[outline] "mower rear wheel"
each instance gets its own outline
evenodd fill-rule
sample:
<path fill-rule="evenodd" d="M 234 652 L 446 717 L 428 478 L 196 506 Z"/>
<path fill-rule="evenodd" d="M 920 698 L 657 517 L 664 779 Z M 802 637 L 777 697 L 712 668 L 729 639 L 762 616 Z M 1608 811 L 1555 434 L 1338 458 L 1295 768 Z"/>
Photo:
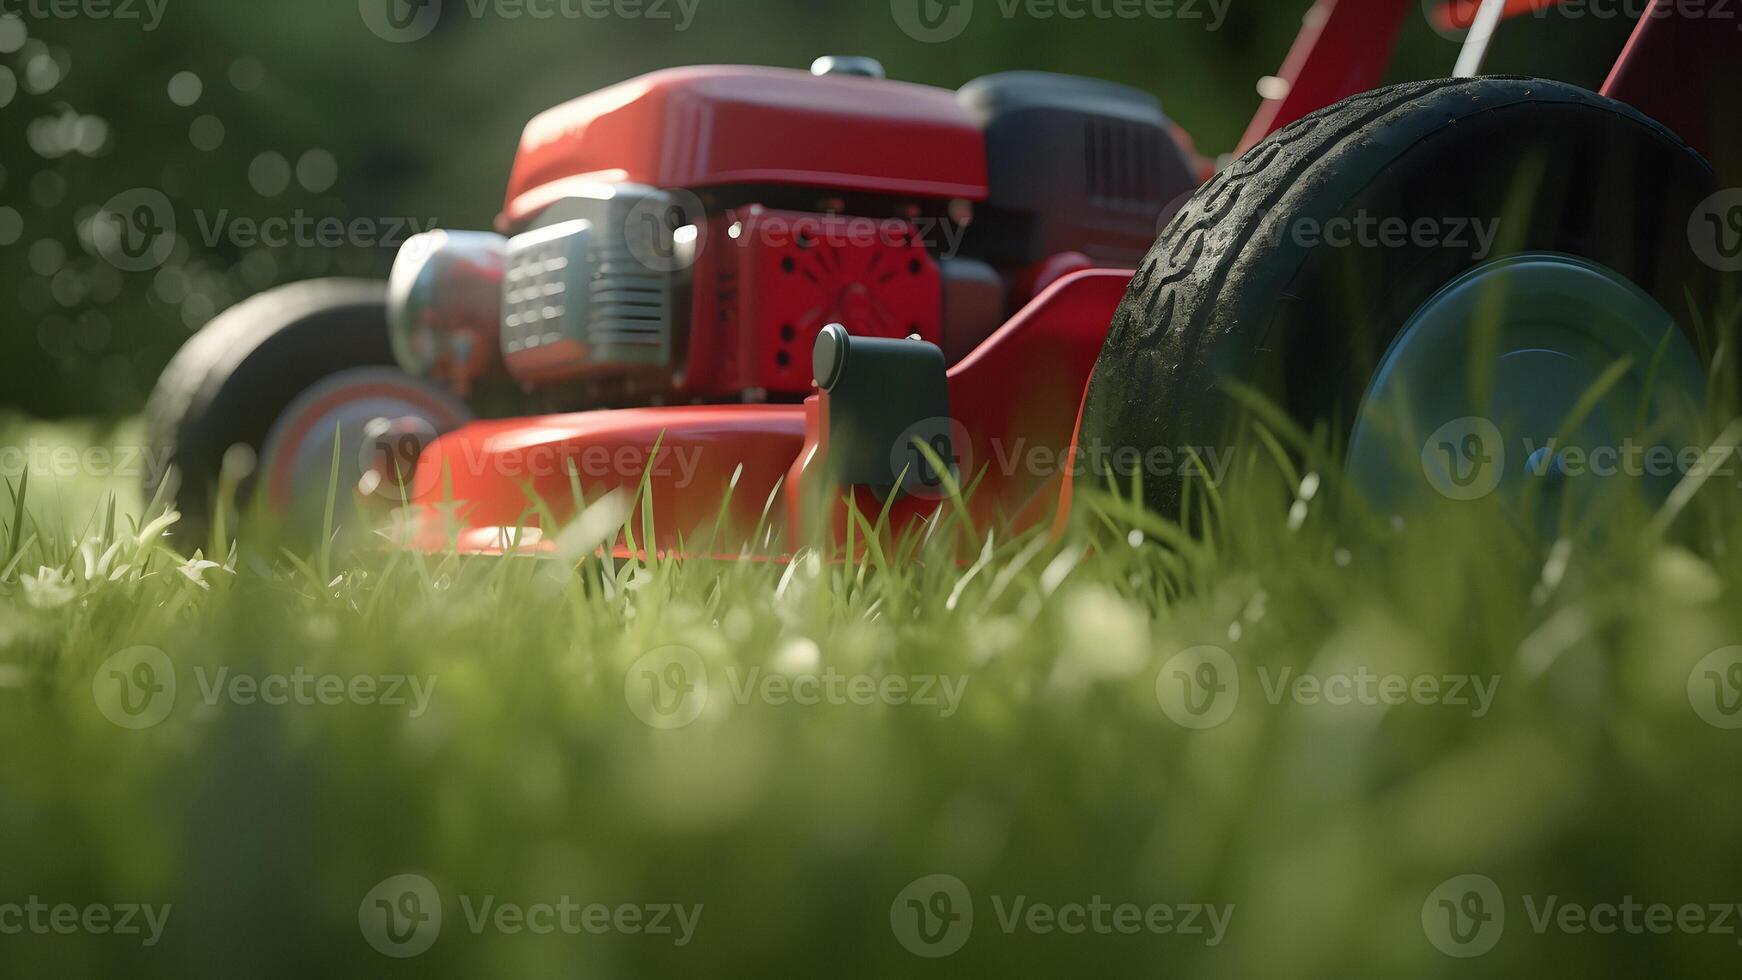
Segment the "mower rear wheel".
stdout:
<path fill-rule="evenodd" d="M 164 494 L 183 517 L 172 533 L 190 549 L 203 544 L 226 457 L 253 461 L 237 471 L 236 502 L 249 501 L 274 455 L 298 459 L 295 485 L 280 479 L 267 504 L 283 514 L 289 501 L 312 494 L 325 497 L 334 424 L 364 427 L 371 419 L 329 401 L 308 428 L 325 428 L 314 439 L 326 438 L 326 466 L 316 467 L 290 451 L 267 453 L 268 448 L 285 445 L 286 414 L 310 403 L 311 393 L 330 392 L 332 379 L 362 375 L 370 385 L 357 389 L 374 398 L 385 385 L 396 393 L 391 405 L 429 406 L 414 413 L 438 433 L 463 422 L 470 414 L 456 397 L 395 367 L 386 324 L 386 284 L 368 280 L 324 279 L 287 284 L 249 298 L 220 314 L 185 343 L 163 372 L 145 408 L 148 439 L 167 459 L 168 467 L 147 474 L 144 491 L 150 498 L 167 479 Z M 347 450 L 341 463 L 352 468 L 359 453 Z M 346 443 L 361 445 L 362 434 L 345 434 Z"/>
<path fill-rule="evenodd" d="M 1628 107 L 1570 85 L 1533 79 L 1492 77 L 1404 84 L 1367 93 L 1303 118 L 1263 141 L 1201 188 L 1159 236 L 1117 312 L 1087 392 L 1080 444 L 1139 450 L 1220 446 L 1235 438 L 1241 403 L 1229 395 L 1230 379 L 1254 389 L 1307 429 L 1328 422 L 1338 452 L 1363 435 L 1347 470 L 1370 499 L 1402 510 L 1408 499 L 1446 496 L 1425 471 L 1424 439 L 1457 419 L 1492 421 L 1511 449 L 1555 437 L 1614 438 L 1607 428 L 1558 433 L 1545 419 L 1567 419 L 1583 384 L 1625 356 L 1632 365 L 1591 419 L 1610 421 L 1648 392 L 1700 396 L 1699 342 L 1689 327 L 1709 320 L 1724 282 L 1695 252 L 1688 222 L 1717 186 L 1711 166 L 1673 133 Z M 1585 325 L 1573 307 L 1543 323 L 1544 301 L 1582 274 L 1626 300 L 1625 313 Z M 1145 473 L 1145 502 L 1164 514 L 1178 515 L 1183 479 Z M 1558 376 L 1512 370 L 1531 358 L 1505 359 L 1528 351 Z M 1444 292 L 1475 274 L 1478 294 L 1447 301 Z M 1432 334 L 1438 347 L 1399 354 L 1399 346 Z M 1415 396 L 1434 383 L 1445 389 L 1437 403 Z M 1405 329 L 1431 319 L 1427 333 Z"/>

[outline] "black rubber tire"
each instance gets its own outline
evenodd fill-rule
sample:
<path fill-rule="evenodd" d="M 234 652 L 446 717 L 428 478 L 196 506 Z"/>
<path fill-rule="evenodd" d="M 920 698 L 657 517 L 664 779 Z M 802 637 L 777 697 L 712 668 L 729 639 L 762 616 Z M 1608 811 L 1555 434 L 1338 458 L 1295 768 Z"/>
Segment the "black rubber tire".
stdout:
<path fill-rule="evenodd" d="M 184 344 L 163 372 L 146 406 L 147 438 L 170 468 L 147 473 L 145 490 L 148 500 L 163 479 L 171 479 L 170 498 L 183 516 L 175 535 L 197 543 L 203 540 L 224 455 L 233 445 L 245 445 L 257 454 L 275 419 L 300 393 L 326 377 L 350 368 L 394 364 L 386 320 L 386 284 L 375 280 L 323 279 L 286 284 L 252 297 L 222 312 Z M 240 485 L 241 500 L 252 490 L 251 480 Z"/>
<path fill-rule="evenodd" d="M 1687 327 L 1691 302 L 1708 322 L 1722 279 L 1693 252 L 1687 228 L 1696 206 L 1717 188 L 1711 166 L 1673 133 L 1627 106 L 1567 84 L 1535 79 L 1494 77 L 1409 83 L 1366 93 L 1302 118 L 1262 142 L 1207 183 L 1168 224 L 1136 274 L 1114 319 L 1087 392 L 1081 439 L 1086 447 L 1221 447 L 1233 439 L 1240 409 L 1221 382 L 1230 377 L 1256 388 L 1306 428 L 1327 421 L 1338 443 L 1344 442 L 1375 366 L 1410 314 L 1443 285 L 1476 263 L 1522 252 L 1553 251 L 1586 257 L 1626 275 Z M 1405 219 L 1502 221 L 1491 253 L 1409 243 L 1397 248 L 1332 247 L 1275 231 L 1363 215 Z M 1164 515 L 1178 516 L 1182 480 L 1144 474 L 1145 503 Z M 1517 187 L 1527 208 L 1508 215 L 1508 197 Z"/>

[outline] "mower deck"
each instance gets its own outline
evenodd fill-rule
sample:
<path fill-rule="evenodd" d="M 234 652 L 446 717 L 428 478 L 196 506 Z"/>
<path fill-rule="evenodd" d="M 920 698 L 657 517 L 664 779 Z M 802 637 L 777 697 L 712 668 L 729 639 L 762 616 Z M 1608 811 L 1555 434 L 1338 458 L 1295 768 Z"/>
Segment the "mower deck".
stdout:
<path fill-rule="evenodd" d="M 421 550 L 487 554 L 552 551 L 546 532 L 571 520 L 581 506 L 614 491 L 636 494 L 646 479 L 646 493 L 629 525 L 642 528 L 641 505 L 650 502 L 657 552 L 738 551 L 759 525 L 779 531 L 803 526 L 809 492 L 840 500 L 826 522 L 840 538 L 848 521 L 844 491 L 829 492 L 816 462 L 826 457 L 828 396 L 825 392 L 798 404 L 646 407 L 474 422 L 437 438 L 420 457 L 410 491 L 411 543 Z M 952 421 L 965 436 L 954 449 L 962 487 L 973 485 L 968 510 L 975 521 L 1031 526 L 1053 520 L 1069 468 L 1079 401 L 1131 272 L 1093 269 L 1065 276 L 1045 290 L 947 374 Z M 904 495 L 891 508 L 891 524 L 898 529 L 931 516 L 942 501 L 938 495 Z M 861 513 L 878 514 L 884 502 L 863 487 L 854 488 Z"/>

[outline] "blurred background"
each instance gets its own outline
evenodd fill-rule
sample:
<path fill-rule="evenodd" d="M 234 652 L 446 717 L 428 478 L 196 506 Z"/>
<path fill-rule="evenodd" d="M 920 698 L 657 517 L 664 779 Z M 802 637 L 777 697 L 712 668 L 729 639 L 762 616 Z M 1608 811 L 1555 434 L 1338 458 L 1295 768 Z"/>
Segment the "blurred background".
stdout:
<path fill-rule="evenodd" d="M 44 935 L 0 943 L 0 976 L 342 976 L 436 976 L 665 975 L 693 971 L 886 976 L 1137 971 L 1184 976 L 1734 975 L 1734 936 L 1533 934 L 1521 900 L 1733 902 L 1741 856 L 1735 738 L 1689 711 L 1689 667 L 1742 635 L 1732 583 L 1742 554 L 1733 493 L 1699 526 L 1723 529 L 1708 559 L 1670 544 L 1635 550 L 1629 528 L 1608 529 L 1620 556 L 1556 548 L 1546 564 L 1501 522 L 1426 527 L 1388 554 L 1318 517 L 1300 525 L 1269 483 L 1249 482 L 1227 506 L 1237 531 L 1186 564 L 1162 547 L 1097 547 L 1003 556 L 969 588 L 948 560 L 854 581 L 832 564 L 700 563 L 554 576 L 544 563 L 418 564 L 394 555 L 344 568 L 144 566 L 151 529 L 129 553 L 76 545 L 104 487 L 85 479 L 46 484 L 70 519 L 22 566 L 0 614 L 0 899 L 173 903 L 164 947 Z M 380 0 L 0 0 L 0 442 L 85 445 L 91 420 L 130 426 L 162 367 L 190 334 L 246 295 L 300 278 L 386 274 L 396 238 L 430 227 L 489 227 L 525 120 L 549 106 L 651 69 L 727 61 L 804 68 L 819 54 L 871 55 L 895 78 L 948 87 L 1016 67 L 1102 77 L 1152 91 L 1207 155 L 1232 150 L 1300 25 L 1309 0 L 1174 0 L 1190 18 L 1003 17 L 1012 0 L 984 0 L 959 36 L 928 44 L 905 33 L 885 0 L 566 0 L 607 17 L 509 16 L 564 0 L 448 0 L 428 36 L 397 42 Z M 653 731 L 625 710 L 624 677 L 652 647 L 691 644 L 715 665 L 827 662 L 974 677 L 958 720 L 900 711 L 802 711 L 751 703 L 681 731 Z M 1255 668 L 1357 665 L 1413 676 L 1509 671 L 1515 651 L 1532 655 L 1483 724 L 1440 710 L 1270 710 Z M 692 948 L 467 932 L 456 895 L 543 902 L 571 892 L 584 900 L 705 902 L 705 938 Z M 1238 903 L 1237 937 L 1226 946 L 999 933 L 991 895 Z M 231 666 L 240 674 L 436 675 L 441 690 L 426 721 L 361 705 L 291 711 L 214 706 L 200 685 Z M 1596 87 L 1632 25 L 1624 18 L 1555 14 L 1507 24 L 1488 66 Z M 1156 711 L 1155 679 L 1168 653 L 1206 642 L 1233 646 L 1250 685 L 1239 715 L 1215 733 L 1189 733 Z M 918 960 L 890 934 L 890 900 L 920 874 L 959 872 L 979 896 L 980 931 L 960 959 Z M 1509 937 L 1487 959 L 1451 960 L 1423 941 L 1423 902 L 1450 874 L 1491 873 L 1510 897 Z M 448 933 L 429 957 L 391 961 L 368 950 L 358 902 L 389 874 L 428 873 L 447 899 Z M 175 718 L 149 733 L 119 729 L 93 709 L 94 680 L 113 654 L 142 645 L 174 654 L 184 687 Z M 1412 0 L 1393 79 L 1446 75 L 1459 49 Z M 167 254 L 138 263 L 105 247 L 99 214 L 139 209 L 177 229 Z M 312 224 L 364 221 L 383 241 L 313 241 Z M 296 241 L 262 245 L 245 230 L 273 219 L 305 228 Z"/>
<path fill-rule="evenodd" d="M 326 275 L 386 275 L 396 244 L 415 229 L 488 227 L 500 202 L 521 126 L 543 108 L 637 74 L 674 65 L 725 62 L 805 67 L 820 54 L 864 54 L 883 61 L 891 77 L 954 88 L 981 74 L 1022 67 L 1102 77 L 1152 91 L 1210 156 L 1231 151 L 1258 102 L 1257 81 L 1277 69 L 1308 5 L 1304 0 L 1178 0 L 1174 18 L 1003 16 L 1009 0 L 987 0 L 960 35 L 925 44 L 904 33 L 886 0 L 706 0 L 568 3 L 575 16 L 534 17 L 562 0 L 449 0 L 426 37 L 399 42 L 381 13 L 408 0 L 332 0 L 279 5 L 249 0 L 4 0 L 0 8 L 0 372 L 0 412 L 43 418 L 120 418 L 138 411 L 162 367 L 187 336 L 232 303 L 278 283 Z M 1508 24 L 1490 67 L 1547 75 L 1595 87 L 1630 27 L 1624 20 L 1556 16 Z M 174 248 L 158 267 L 104 260 L 98 214 L 107 203 L 120 209 L 165 205 L 175 224 Z M 1425 8 L 1408 20 L 1393 74 L 1399 80 L 1448 74 L 1459 43 L 1431 27 Z M 317 221 L 364 221 L 372 235 L 346 235 L 340 243 L 314 241 Z M 253 240 L 252 224 L 276 218 L 306 230 L 270 244 Z"/>

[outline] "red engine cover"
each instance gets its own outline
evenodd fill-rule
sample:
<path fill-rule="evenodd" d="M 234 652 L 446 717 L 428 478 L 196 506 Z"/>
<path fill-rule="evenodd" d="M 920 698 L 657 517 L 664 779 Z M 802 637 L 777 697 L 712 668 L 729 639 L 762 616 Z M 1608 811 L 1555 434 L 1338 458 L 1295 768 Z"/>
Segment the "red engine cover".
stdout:
<path fill-rule="evenodd" d="M 665 188 L 698 188 L 737 184 L 792 185 L 946 199 L 984 200 L 988 191 L 984 139 L 977 125 L 949 90 L 889 80 L 847 76 L 814 76 L 800 71 L 761 67 L 701 66 L 655 72 L 595 92 L 538 114 L 526 127 L 510 179 L 506 207 L 499 224 L 506 229 L 564 194 L 564 184 L 631 182 Z"/>
<path fill-rule="evenodd" d="M 776 394 L 802 395 L 811 392 L 811 350 L 817 335 L 827 323 L 840 322 L 854 335 L 895 338 L 916 334 L 933 344 L 941 341 L 942 289 L 940 269 L 910 221 L 778 211 L 755 207 L 711 218 L 694 268 L 690 340 L 684 391 L 697 396 L 734 396 L 753 388 Z"/>

